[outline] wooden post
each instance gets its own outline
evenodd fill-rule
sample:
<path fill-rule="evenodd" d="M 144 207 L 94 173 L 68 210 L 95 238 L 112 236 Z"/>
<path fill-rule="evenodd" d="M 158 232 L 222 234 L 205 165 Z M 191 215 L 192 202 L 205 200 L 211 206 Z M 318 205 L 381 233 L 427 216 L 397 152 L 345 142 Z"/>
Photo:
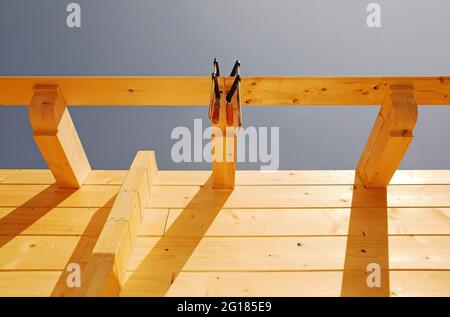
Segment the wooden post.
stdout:
<path fill-rule="evenodd" d="M 212 163 L 213 185 L 213 189 L 233 189 L 235 182 L 236 161 L 237 141 L 236 130 L 237 122 L 238 93 L 234 94 L 231 101 L 231 105 L 233 109 L 233 124 L 231 125 L 227 124 L 227 113 L 226 108 L 227 106 L 226 95 L 233 84 L 234 78 L 219 78 L 218 80 L 221 92 L 219 121 L 216 124 L 212 123 Z"/>
<path fill-rule="evenodd" d="M 388 186 L 391 179 L 413 139 L 413 130 L 416 124 L 418 113 L 418 109 L 414 93 L 414 89 L 411 85 L 398 86 L 391 86 L 383 102 L 382 106 L 358 165 L 357 170 L 366 188 L 384 188 Z"/>
<path fill-rule="evenodd" d="M 30 121 L 33 131 L 33 137 L 43 157 L 54 176 L 59 187 L 66 188 L 79 188 L 83 183 L 91 171 L 91 168 L 72 120 L 61 92 L 56 85 L 36 85 L 33 89 L 34 92 L 29 109 L 29 115 Z"/>

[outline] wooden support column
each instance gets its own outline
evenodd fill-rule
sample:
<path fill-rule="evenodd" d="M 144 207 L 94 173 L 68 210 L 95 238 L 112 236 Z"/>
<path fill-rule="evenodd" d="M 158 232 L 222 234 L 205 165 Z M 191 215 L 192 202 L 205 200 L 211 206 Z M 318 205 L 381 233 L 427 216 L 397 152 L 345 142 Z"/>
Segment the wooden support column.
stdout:
<path fill-rule="evenodd" d="M 30 121 L 33 131 L 33 137 L 43 157 L 54 176 L 58 185 L 64 188 L 79 188 L 86 179 L 90 172 L 91 168 L 66 105 L 64 98 L 59 88 L 55 85 L 36 85 L 33 89 L 34 92 L 29 109 L 29 115 Z"/>
<path fill-rule="evenodd" d="M 120 290 L 124 283 L 126 272 L 128 268 L 128 263 L 132 253 L 146 206 L 148 202 L 152 185 L 155 180 L 158 170 L 154 151 L 139 151 L 136 156 L 130 168 L 96 244 L 86 269 L 83 273 L 87 284 L 81 289 L 78 295 L 93 296 L 115 296 L 119 294 Z"/>
<path fill-rule="evenodd" d="M 357 171 L 366 188 L 384 188 L 388 186 L 391 179 L 413 139 L 413 130 L 416 124 L 418 113 L 418 109 L 414 93 L 414 89 L 411 85 L 398 86 L 391 86 L 383 101 L 382 106 L 358 165 Z"/>
<path fill-rule="evenodd" d="M 233 189 L 235 184 L 236 159 L 237 143 L 236 128 L 238 120 L 238 93 L 234 94 L 231 101 L 231 105 L 233 109 L 233 124 L 231 125 L 227 124 L 227 113 L 226 109 L 227 105 L 226 96 L 234 81 L 234 78 L 222 78 L 224 77 L 218 79 L 219 85 L 221 91 L 219 119 L 218 123 L 212 125 L 212 164 L 213 186 L 214 189 Z"/>

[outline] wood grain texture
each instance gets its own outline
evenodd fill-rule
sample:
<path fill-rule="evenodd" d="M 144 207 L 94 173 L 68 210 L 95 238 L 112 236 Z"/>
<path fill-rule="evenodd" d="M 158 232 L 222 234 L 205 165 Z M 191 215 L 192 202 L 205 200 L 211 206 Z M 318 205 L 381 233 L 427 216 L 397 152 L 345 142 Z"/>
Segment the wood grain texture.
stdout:
<path fill-rule="evenodd" d="M 262 173 L 259 171 L 245 170 L 241 170 L 236 172 L 236 185 L 353 185 L 355 174 L 353 170 L 281 170 L 268 173 Z M 450 184 L 450 170 L 397 170 L 394 175 L 390 184 L 395 185 Z M 9 169 L 11 170 L 0 169 L 0 184 L 37 184 L 50 185 L 55 183 L 54 178 L 49 170 L 29 169 Z M 154 182 L 155 185 L 204 185 L 211 175 L 212 171 L 189 171 L 179 170 L 175 171 L 165 170 L 159 170 Z M 127 170 L 92 170 L 85 182 L 86 185 L 121 185 L 123 182 L 128 172 Z"/>
<path fill-rule="evenodd" d="M 53 290 L 61 274 L 61 271 L 22 271 L 12 272 L 0 271 L 0 297 L 46 297 L 51 296 Z"/>
<path fill-rule="evenodd" d="M 67 263 L 72 253 L 79 241 L 81 237 L 71 236 L 19 236 L 12 238 L 5 236 L 0 236 L 1 249 L 0 250 L 0 270 L 64 270 Z M 7 239 L 9 240 L 5 245 L 1 241 Z"/>
<path fill-rule="evenodd" d="M 129 296 L 380 296 L 450 296 L 450 171 L 397 171 L 387 189 L 365 189 L 355 182 L 354 171 L 282 171 L 271 174 L 252 171 L 237 171 L 234 191 L 211 190 L 211 172 L 187 172 L 159 171 L 149 179 L 147 174 L 118 171 L 93 171 L 87 184 L 78 189 L 58 189 L 49 171 L 0 170 L 3 180 L 0 186 L 0 296 L 72 296 L 76 295 Z M 65 270 L 68 263 L 79 263 L 88 288 L 70 289 L 65 282 L 68 274 Z M 366 287 L 366 265 L 374 262 L 382 264 L 382 288 L 378 291 Z M 146 209 L 137 211 L 144 202 L 137 193 L 148 188 L 148 182 L 152 184 Z M 115 204 L 121 189 L 131 199 Z M 109 232 L 111 239 L 98 240 L 103 230 Z M 119 206 L 140 206 L 135 210 Z M 106 253 L 94 252 L 96 248 L 102 248 Z M 134 247 L 130 232 L 136 235 Z M 117 210 L 111 215 L 113 205 Z"/>
<path fill-rule="evenodd" d="M 335 297 L 340 296 L 340 284 L 342 280 L 343 272 L 339 271 L 324 272 L 181 272 L 172 283 L 166 296 L 197 296 L 201 297 L 208 296 L 229 296 L 248 297 L 281 296 L 296 296 L 307 297 L 311 296 L 328 297 Z M 391 289 L 390 296 L 440 296 L 450 293 L 450 272 L 446 271 L 390 271 Z M 148 288 L 144 274 L 142 279 L 126 286 L 120 296 L 152 296 L 156 294 L 154 289 Z"/>
<path fill-rule="evenodd" d="M 143 217 L 145 205 L 148 203 L 152 185 L 157 174 L 157 166 L 155 153 L 151 151 L 139 151 L 136 155 L 117 196 L 95 246 L 92 252 L 92 256 L 87 266 L 86 270 L 88 273 L 88 284 L 85 289 L 81 291 L 81 295 L 96 296 L 100 296 L 106 294 L 117 295 L 124 281 L 128 264 Z"/>
<path fill-rule="evenodd" d="M 52 208 L 49 210 L 45 208 L 19 207 L 20 208 L 10 207 L 8 208 L 0 208 L 0 235 L 12 235 L 18 232 L 22 235 L 35 235 L 50 236 L 54 235 L 67 236 L 94 236 L 98 235 L 98 229 L 103 226 L 110 211 L 110 208 Z M 90 222 L 91 226 L 87 226 Z"/>
<path fill-rule="evenodd" d="M 0 105 L 27 105 L 31 99 L 32 87 L 36 84 L 57 84 L 64 92 L 65 98 L 69 105 L 80 106 L 124 105 L 135 106 L 172 106 L 208 106 L 210 98 L 211 77 L 207 76 L 191 77 L 139 77 L 91 76 L 79 77 L 75 76 L 67 77 L 0 77 Z M 286 106 L 293 105 L 380 105 L 389 85 L 413 85 L 417 93 L 417 102 L 421 105 L 450 105 L 450 77 L 444 77 L 298 77 L 256 77 L 248 76 L 241 79 L 241 92 L 242 104 L 247 106 L 262 105 Z"/>
<path fill-rule="evenodd" d="M 355 176 L 354 170 L 332 170 L 327 171 L 323 170 L 282 170 L 266 173 L 259 171 L 239 170 L 236 174 L 236 185 L 244 186 L 245 185 L 353 185 Z M 390 182 L 391 185 L 412 185 L 435 184 L 450 184 L 450 170 L 397 170 Z M 211 171 L 172 171 L 160 170 L 156 179 L 155 185 L 204 185 L 211 175 Z"/>
<path fill-rule="evenodd" d="M 411 86 L 402 86 L 398 87 L 390 87 L 383 103 L 357 167 L 356 169 L 364 185 L 369 188 L 384 188 L 388 186 L 390 181 L 401 162 L 407 150 L 413 139 L 413 130 L 416 124 L 418 115 L 418 109 L 414 94 L 414 88 Z"/>
<path fill-rule="evenodd" d="M 345 236 L 349 234 L 348 228 L 350 219 L 351 208 L 317 209 L 302 208 L 304 209 L 221 209 L 206 232 L 204 237 L 269 236 Z M 388 208 L 388 235 L 394 235 L 450 235 L 450 208 Z M 205 222 L 201 219 L 209 216 L 201 209 L 184 210 L 180 209 L 170 209 L 165 227 L 167 232 L 175 221 L 181 221 L 183 230 L 170 233 L 181 237 L 193 235 L 199 230 L 198 226 Z M 139 236 L 155 236 L 155 229 L 163 227 L 161 223 L 168 211 L 157 210 L 146 212 Z M 379 214 L 383 210 L 373 208 L 363 216 L 368 218 L 366 227 L 360 227 L 362 231 L 368 232 L 375 231 L 383 225 Z M 178 220 L 181 213 L 189 215 Z"/>
<path fill-rule="evenodd" d="M 346 252 L 347 237 L 206 237 L 202 239 L 183 267 L 183 271 L 294 271 L 317 270 L 343 270 Z M 365 267 L 372 260 L 374 254 L 380 257 L 389 256 L 389 269 L 429 270 L 440 269 L 450 270 L 450 236 L 391 236 L 389 240 L 389 255 L 385 254 L 377 241 L 366 241 L 362 239 L 355 243 L 350 255 L 355 258 L 351 266 L 345 269 L 358 269 L 362 263 Z M 182 260 L 183 250 L 189 250 L 189 237 L 178 240 L 166 238 L 168 251 L 154 249 L 159 238 L 147 237 L 139 237 L 129 267 L 129 271 L 165 271 L 168 265 L 175 265 Z M 145 257 L 152 250 L 159 253 L 149 259 Z"/>
<path fill-rule="evenodd" d="M 450 185 L 393 185 L 388 188 L 387 202 L 379 200 L 381 194 L 370 195 L 363 193 L 354 197 L 353 187 L 348 185 L 332 186 L 294 185 L 290 186 L 237 186 L 229 196 L 223 207 L 230 208 L 347 208 L 352 205 L 360 207 L 386 207 L 412 207 L 441 207 L 450 206 Z M 147 208 L 184 208 L 191 203 L 192 199 L 200 190 L 201 186 L 155 186 Z M 202 195 L 200 199 L 195 200 L 194 206 L 207 206 L 227 193 L 211 191 L 209 195 Z"/>
<path fill-rule="evenodd" d="M 79 190 L 69 189 L 61 189 L 52 185 L 31 184 L 23 185 L 16 185 L 0 184 L 0 207 L 76 207 L 112 207 L 111 199 L 115 197 L 120 190 L 120 186 L 114 185 L 83 185 Z"/>
<path fill-rule="evenodd" d="M 29 115 L 31 126 L 33 130 L 33 137 L 46 163 L 55 178 L 57 184 L 63 188 L 79 188 L 84 182 L 91 171 L 90 165 L 73 122 L 61 91 L 57 85 L 35 85 L 33 88 L 33 96 L 30 102 L 29 111 Z"/>
<path fill-rule="evenodd" d="M 226 99 L 227 94 L 232 85 L 232 81 L 222 80 L 218 79 L 219 88 L 222 93 L 219 101 L 220 105 L 218 123 L 211 123 L 212 130 L 211 135 L 211 149 L 212 167 L 213 187 L 216 189 L 233 189 L 235 184 L 237 149 L 237 141 L 236 130 L 237 116 L 234 110 L 232 115 L 233 119 L 233 125 L 229 125 L 227 121 L 227 110 L 228 103 Z M 237 97 L 238 93 L 235 93 L 231 101 L 231 107 L 235 109 L 237 108 L 238 97 Z"/>
<path fill-rule="evenodd" d="M 55 179 L 50 170 L 45 169 L 22 169 L 18 170 L 0 170 L 0 184 L 10 184 L 14 185 L 21 184 L 25 185 L 28 184 L 35 184 L 50 185 L 55 183 Z M 86 185 L 121 185 L 125 178 L 127 171 L 123 170 L 92 170 L 89 174 L 85 182 Z"/>

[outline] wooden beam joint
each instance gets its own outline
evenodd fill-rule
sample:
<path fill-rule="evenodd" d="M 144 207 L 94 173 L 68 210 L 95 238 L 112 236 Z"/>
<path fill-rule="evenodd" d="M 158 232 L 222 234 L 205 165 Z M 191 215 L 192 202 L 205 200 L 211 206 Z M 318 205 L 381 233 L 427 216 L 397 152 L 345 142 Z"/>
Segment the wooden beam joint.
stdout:
<path fill-rule="evenodd" d="M 358 165 L 357 171 L 366 188 L 384 188 L 388 186 L 391 179 L 413 139 L 413 130 L 416 124 L 418 116 L 418 108 L 414 92 L 414 87 L 410 85 L 394 85 L 389 87 L 389 90 L 383 101 L 382 106 Z"/>
<path fill-rule="evenodd" d="M 59 187 L 68 188 L 79 188 L 86 179 L 91 171 L 91 168 L 72 120 L 63 96 L 57 85 L 36 85 L 33 89 L 33 95 L 29 109 L 29 115 L 31 126 L 33 130 L 33 137 L 43 157 L 54 176 Z"/>

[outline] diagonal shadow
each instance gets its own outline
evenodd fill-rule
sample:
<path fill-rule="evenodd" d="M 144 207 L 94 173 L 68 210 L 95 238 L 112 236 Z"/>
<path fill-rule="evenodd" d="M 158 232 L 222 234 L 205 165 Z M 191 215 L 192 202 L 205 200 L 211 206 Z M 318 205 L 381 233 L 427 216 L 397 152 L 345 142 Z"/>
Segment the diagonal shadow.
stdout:
<path fill-rule="evenodd" d="M 166 295 L 171 286 L 185 265 L 212 223 L 232 192 L 232 190 L 212 190 L 212 176 L 211 176 L 183 210 L 173 223 L 166 231 L 164 235 L 155 245 L 129 278 L 122 289 L 127 289 L 135 296 L 143 295 L 148 296 L 162 296 Z M 201 213 L 201 218 L 194 215 Z"/>
<path fill-rule="evenodd" d="M 80 265 L 81 277 L 81 289 L 85 284 L 87 287 L 88 283 L 84 283 L 83 276 L 84 269 L 88 263 L 88 260 L 92 254 L 93 250 L 108 217 L 111 207 L 106 207 L 112 205 L 118 195 L 115 195 L 101 207 L 98 207 L 96 211 L 85 228 L 67 263 L 75 263 Z M 72 273 L 72 272 L 64 270 L 56 283 L 51 296 L 79 296 L 80 292 L 80 288 L 72 288 L 68 287 L 67 282 L 68 275 Z"/>
<path fill-rule="evenodd" d="M 24 203 L 20 206 L 16 208 L 0 219 L 0 248 L 19 235 L 29 227 L 36 222 L 50 211 L 61 203 L 76 191 L 76 189 L 60 189 L 56 184 L 52 184 Z M 32 207 L 32 213 L 28 212 Z"/>
<path fill-rule="evenodd" d="M 366 189 L 357 173 L 355 177 L 347 241 L 342 285 L 341 292 L 341 296 L 348 296 L 352 297 L 361 296 L 390 296 L 389 270 L 388 222 L 387 201 L 387 191 L 385 188 L 379 189 Z M 381 269 L 380 275 L 381 281 L 380 287 L 369 287 L 367 281 L 368 277 L 372 282 L 373 272 L 372 268 L 368 271 L 367 266 L 372 263 L 377 263 Z"/>

